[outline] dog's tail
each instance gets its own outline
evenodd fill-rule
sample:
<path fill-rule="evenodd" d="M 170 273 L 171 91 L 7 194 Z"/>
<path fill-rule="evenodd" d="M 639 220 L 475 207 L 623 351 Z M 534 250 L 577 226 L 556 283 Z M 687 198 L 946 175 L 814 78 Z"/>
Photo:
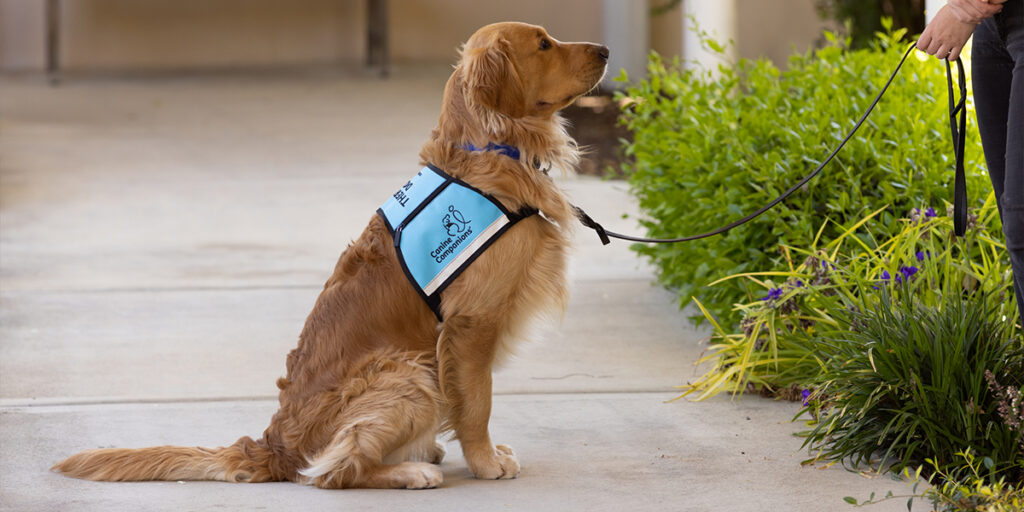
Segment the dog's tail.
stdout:
<path fill-rule="evenodd" d="M 193 480 L 211 480 L 233 482 L 265 482 L 274 480 L 270 470 L 273 454 L 263 441 L 254 441 L 248 437 L 242 437 L 233 446 L 216 448 L 164 446 L 135 449 L 103 449 L 89 450 L 76 454 L 53 466 L 51 470 L 76 478 L 100 481 Z"/>

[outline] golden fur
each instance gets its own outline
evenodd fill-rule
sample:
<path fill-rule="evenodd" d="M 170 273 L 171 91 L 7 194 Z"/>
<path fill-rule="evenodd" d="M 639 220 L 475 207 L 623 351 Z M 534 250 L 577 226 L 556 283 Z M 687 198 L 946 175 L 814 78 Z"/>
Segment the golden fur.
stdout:
<path fill-rule="evenodd" d="M 564 195 L 538 167 L 570 169 L 577 163 L 577 151 L 557 111 L 594 87 L 604 74 L 608 49 L 594 44 L 556 42 L 540 27 L 518 23 L 500 23 L 481 28 L 465 43 L 460 60 L 446 86 L 438 126 L 420 152 L 421 163 L 431 163 L 498 199 L 512 212 L 528 205 L 543 212 L 517 223 L 441 294 L 443 322 L 439 322 L 403 275 L 386 226 L 374 215 L 364 233 L 343 252 L 300 333 L 298 347 L 287 356 L 287 376 L 278 380 L 280 407 L 260 440 L 244 437 L 231 446 L 217 449 L 173 447 L 92 450 L 76 454 L 52 468 L 71 477 L 98 480 L 220 480 L 234 482 L 296 481 L 326 488 L 372 487 L 423 488 L 439 486 L 443 477 L 436 465 L 445 453 L 435 436 L 450 429 L 459 440 L 468 465 L 478 479 L 515 478 L 521 468 L 511 448 L 493 444 L 489 435 L 492 367 L 535 316 L 563 310 L 567 299 L 566 272 L 567 235 L 575 217 Z M 462 148 L 469 142 L 481 148 L 492 142 L 514 145 L 522 152 L 518 162 L 496 152 L 471 152 Z"/>

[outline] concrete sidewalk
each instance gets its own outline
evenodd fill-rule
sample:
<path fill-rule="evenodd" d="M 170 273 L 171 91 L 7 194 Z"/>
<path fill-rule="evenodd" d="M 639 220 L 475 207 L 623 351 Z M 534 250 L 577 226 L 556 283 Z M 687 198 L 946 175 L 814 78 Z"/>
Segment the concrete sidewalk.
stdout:
<path fill-rule="evenodd" d="M 454 442 L 444 463 L 445 485 L 433 491 L 323 490 L 287 483 L 241 485 L 207 482 L 110 484 L 74 480 L 47 472 L 51 464 L 79 450 L 108 446 L 227 445 L 242 435 L 259 436 L 276 407 L 276 380 L 306 316 L 342 248 L 358 235 L 378 205 L 417 170 L 417 151 L 436 121 L 447 68 L 399 68 L 388 81 L 337 72 L 299 71 L 282 76 L 240 74 L 190 77 L 78 78 L 52 89 L 38 77 L 0 77 L 0 510 L 562 510 L 812 511 L 848 509 L 841 497 L 908 493 L 909 485 L 885 477 L 868 479 L 842 469 L 802 466 L 795 405 L 750 397 L 734 402 L 723 396 L 703 403 L 671 402 L 675 386 L 693 378 L 706 333 L 690 327 L 668 293 L 653 285 L 653 270 L 620 243 L 603 248 L 592 233 L 580 231 L 573 263 L 572 302 L 563 324 L 542 340 L 521 347 L 518 356 L 496 375 L 492 433 L 495 440 L 515 447 L 524 469 L 517 481 L 474 481 Z M 635 231 L 635 208 L 624 183 L 568 177 L 561 182 L 578 203 L 613 230 Z M 895 500 L 872 510 L 905 510 L 905 500 Z"/>

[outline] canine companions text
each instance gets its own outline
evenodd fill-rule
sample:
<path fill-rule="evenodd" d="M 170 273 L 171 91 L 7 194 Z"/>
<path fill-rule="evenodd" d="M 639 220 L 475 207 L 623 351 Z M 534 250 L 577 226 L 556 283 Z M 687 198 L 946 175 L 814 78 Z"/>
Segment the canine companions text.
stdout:
<path fill-rule="evenodd" d="M 382 215 L 373 215 L 366 229 L 341 255 L 305 323 L 296 348 L 287 357 L 287 375 L 277 380 L 280 406 L 260 440 L 244 437 L 224 448 L 163 447 L 86 450 L 59 463 L 52 469 L 75 478 L 112 481 L 167 480 L 217 480 L 233 482 L 295 481 L 325 488 L 431 488 L 443 482 L 437 465 L 445 453 L 436 436 L 449 431 L 459 440 L 467 463 L 477 479 L 515 478 L 521 468 L 510 447 L 492 444 L 488 429 L 491 404 L 491 369 L 536 316 L 561 311 L 568 299 L 565 273 L 569 228 L 576 219 L 566 198 L 543 169 L 571 169 L 579 158 L 558 111 L 595 87 L 605 73 L 608 48 L 595 44 L 558 42 L 541 27 L 518 23 L 500 23 L 482 27 L 464 45 L 459 63 L 445 86 L 439 122 L 419 154 L 423 165 L 431 165 L 493 198 L 508 212 L 539 211 L 516 222 L 442 290 L 435 313 L 407 278 Z M 454 235 L 474 225 L 454 208 L 442 227 Z M 515 152 L 489 150 L 497 146 L 515 148 Z"/>

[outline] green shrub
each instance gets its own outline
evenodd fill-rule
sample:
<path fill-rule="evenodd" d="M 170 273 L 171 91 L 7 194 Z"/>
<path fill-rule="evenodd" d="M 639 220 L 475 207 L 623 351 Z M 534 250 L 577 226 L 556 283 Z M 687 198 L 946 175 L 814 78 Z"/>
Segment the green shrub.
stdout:
<path fill-rule="evenodd" d="M 1024 510 L 1024 489 L 1019 482 L 1024 482 L 1024 476 L 1019 477 L 1017 485 L 1009 484 L 1005 477 L 993 477 L 990 473 L 994 462 L 988 457 L 978 460 L 970 449 L 956 454 L 959 462 L 952 465 L 960 467 L 952 470 L 944 470 L 932 460 L 927 461 L 935 471 L 931 479 L 936 485 L 923 494 L 931 501 L 934 510 L 941 512 L 979 511 L 990 512 L 1011 512 Z"/>
<path fill-rule="evenodd" d="M 881 212 L 874 212 L 832 241 L 813 240 L 807 247 L 784 247 L 784 259 L 778 270 L 737 274 L 711 284 L 716 287 L 735 279 L 751 282 L 760 291 L 753 300 L 736 308 L 745 317 L 739 329 L 727 329 L 705 310 L 714 329 L 708 354 L 699 362 L 713 362 L 713 368 L 694 382 L 683 387 L 685 396 L 694 395 L 700 400 L 724 391 L 738 394 L 750 387 L 792 399 L 829 378 L 828 363 L 834 352 L 822 339 L 845 331 L 840 318 L 852 308 L 864 310 L 876 307 L 881 301 L 879 291 L 901 281 L 923 306 L 940 307 L 945 297 L 959 297 L 977 292 L 1011 325 L 1018 320 L 1011 286 L 1009 257 L 1003 244 L 994 195 L 991 191 L 981 209 L 972 209 L 966 237 L 951 239 L 952 219 L 928 208 L 917 209 L 894 225 L 895 234 L 878 222 Z"/>
<path fill-rule="evenodd" d="M 878 36 L 870 50 L 850 50 L 847 43 L 829 35 L 831 46 L 791 57 L 784 72 L 765 60 L 742 60 L 734 67 L 720 66 L 716 73 L 681 69 L 678 60 L 668 64 L 652 53 L 647 79 L 629 87 L 622 95 L 634 101 L 621 118 L 635 138 L 624 150 L 634 160 L 625 166 L 645 219 L 641 221 L 650 237 L 670 237 L 699 233 L 722 225 L 768 202 L 816 166 L 854 124 L 889 75 L 907 47 L 900 41 L 903 31 Z M 820 176 L 786 201 L 750 223 L 715 238 L 682 244 L 633 246 L 657 265 L 661 282 L 678 293 L 684 306 L 693 295 L 728 329 L 738 324 L 741 315 L 732 305 L 752 301 L 755 292 L 744 279 L 709 288 L 705 286 L 724 276 L 776 267 L 784 260 L 779 246 L 809 247 L 824 219 L 829 219 L 822 239 L 832 239 L 870 212 L 889 205 L 877 220 L 887 227 L 912 208 L 924 204 L 939 205 L 952 198 L 952 161 L 948 125 L 945 71 L 935 60 L 910 57 L 888 92 L 864 126 Z M 981 152 L 977 130 L 971 125 L 967 138 L 968 190 L 975 200 L 991 186 L 980 168 Z"/>
<path fill-rule="evenodd" d="M 956 453 L 957 459 L 952 470 L 945 470 L 937 465 L 934 460 L 927 460 L 927 466 L 932 474 L 927 478 L 923 478 L 921 474 L 926 466 L 919 466 L 916 471 L 904 470 L 903 474 L 904 480 L 913 482 L 912 494 L 899 496 L 890 492 L 877 500 L 873 492 L 867 500 L 858 501 L 855 497 L 845 497 L 844 501 L 853 505 L 862 506 L 874 504 L 894 499 L 907 499 L 907 509 L 911 510 L 914 499 L 928 499 L 931 503 L 934 512 L 1018 512 L 1024 509 L 1024 488 L 1009 482 L 1005 477 L 993 477 L 989 468 L 994 467 L 994 461 L 986 457 L 979 460 L 971 449 Z M 919 494 L 917 489 L 921 483 L 932 485 Z"/>
<path fill-rule="evenodd" d="M 802 399 L 814 419 L 805 444 L 812 446 L 817 458 L 859 465 L 889 463 L 891 471 L 928 461 L 934 486 L 923 494 L 942 510 L 958 510 L 958 503 L 983 504 L 993 510 L 1007 510 L 1020 501 L 1024 476 L 1024 406 L 1020 395 L 1024 376 L 1024 342 L 1018 330 L 1008 255 L 1002 242 L 994 194 L 990 192 L 981 208 L 971 209 L 966 237 L 952 237 L 952 218 L 927 208 L 913 210 L 908 218 L 898 219 L 898 232 L 887 237 L 875 211 L 834 240 L 827 242 L 817 239 L 805 248 L 784 247 L 785 262 L 779 270 L 741 274 L 724 279 L 746 279 L 760 289 L 762 298 L 737 307 L 745 317 L 738 332 L 726 330 L 706 311 L 715 331 L 707 360 L 715 366 L 696 382 L 684 387 L 684 396 L 695 394 L 700 400 L 722 391 L 740 393 L 752 387 L 792 399 Z"/>
<path fill-rule="evenodd" d="M 845 330 L 825 335 L 821 341 L 830 353 L 826 363 L 827 380 L 815 391 L 812 405 L 821 419 L 807 434 L 806 444 L 822 459 L 862 465 L 890 466 L 895 471 L 932 459 L 940 470 L 949 470 L 956 462 L 957 453 L 969 448 L 992 461 L 989 470 L 995 475 L 1007 475 L 1016 480 L 1024 476 L 1024 433 L 999 414 L 1000 402 L 995 386 L 1021 386 L 1024 375 L 1024 343 L 1011 335 L 1013 327 L 981 292 L 946 295 L 939 306 L 924 306 L 906 282 L 896 287 L 882 286 L 878 305 L 863 304 L 843 315 Z"/>

